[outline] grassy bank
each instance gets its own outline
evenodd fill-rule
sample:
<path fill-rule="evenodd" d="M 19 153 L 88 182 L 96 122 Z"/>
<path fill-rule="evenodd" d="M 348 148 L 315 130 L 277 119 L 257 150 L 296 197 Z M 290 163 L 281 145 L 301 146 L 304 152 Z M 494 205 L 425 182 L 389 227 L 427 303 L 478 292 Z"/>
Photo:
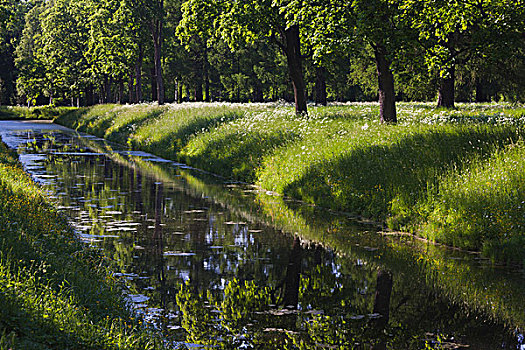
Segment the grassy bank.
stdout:
<path fill-rule="evenodd" d="M 507 105 L 481 105 L 465 104 L 453 111 L 437 110 L 428 104 L 399 104 L 399 125 L 381 125 L 378 121 L 378 105 L 371 103 L 311 108 L 309 117 L 296 116 L 291 108 L 273 105 L 207 104 L 187 104 L 158 107 L 153 105 L 123 106 L 107 105 L 73 111 L 56 119 L 61 124 L 146 151 L 235 179 L 255 183 L 266 189 L 336 210 L 341 210 L 387 223 L 391 228 L 411 231 L 433 240 L 464 248 L 480 250 L 499 260 L 522 261 L 525 255 L 522 245 L 525 228 L 525 171 L 518 160 L 525 154 L 523 145 L 525 108 Z"/>
<path fill-rule="evenodd" d="M 64 107 L 42 106 L 32 107 L 30 108 L 14 106 L 0 106 L 0 120 L 30 119 L 37 120 L 52 120 L 59 117 L 64 114 L 76 109 L 72 107 Z"/>
<path fill-rule="evenodd" d="M 161 349 L 163 344 L 156 336 L 142 326 L 139 319 L 135 319 L 125 304 L 119 284 L 112 278 L 101 256 L 79 242 L 65 220 L 49 203 L 41 191 L 22 170 L 17 161 L 4 145 L 0 143 L 0 336 L 0 349 Z"/>

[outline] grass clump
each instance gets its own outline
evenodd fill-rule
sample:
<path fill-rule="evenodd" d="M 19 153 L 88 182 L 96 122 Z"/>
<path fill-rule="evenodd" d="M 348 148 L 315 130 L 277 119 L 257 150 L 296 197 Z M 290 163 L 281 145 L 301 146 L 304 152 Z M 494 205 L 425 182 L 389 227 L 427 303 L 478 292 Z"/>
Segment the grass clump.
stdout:
<path fill-rule="evenodd" d="M 498 149 L 487 159 L 474 159 L 468 167 L 462 171 L 458 170 L 447 174 L 439 181 L 439 191 L 433 191 L 429 196 L 426 205 L 429 211 L 428 218 L 422 230 L 423 234 L 431 239 L 449 244 L 484 250 L 486 254 L 498 260 L 506 259 L 524 261 L 525 253 L 523 246 L 525 242 L 525 162 L 525 143 L 521 140 Z"/>
<path fill-rule="evenodd" d="M 57 212 L 12 156 L 4 145 L 0 144 L 0 303 L 0 349 L 159 349 L 163 347 L 162 342 L 150 331 L 143 327 L 126 306 L 120 286 L 111 276 L 102 257 L 97 253 L 86 248 L 76 238 L 64 217 Z"/>
<path fill-rule="evenodd" d="M 518 242 L 524 231 L 522 226 L 513 228 L 512 239 L 502 239 L 507 231 L 495 219 L 483 218 L 483 223 L 474 223 L 469 210 L 454 213 L 453 204 L 447 205 L 440 196 L 452 191 L 449 183 L 468 181 L 471 188 L 489 186 L 479 178 L 466 178 L 464 174 L 475 173 L 484 166 L 495 167 L 491 163 L 525 135 L 525 107 L 506 104 L 459 104 L 456 110 L 435 109 L 430 103 L 398 103 L 399 124 L 382 126 L 377 118 L 379 106 L 375 103 L 354 103 L 321 107 L 311 107 L 308 116 L 297 116 L 291 107 L 249 104 L 189 104 L 154 107 L 141 105 L 132 107 L 100 106 L 69 119 L 59 118 L 60 123 L 121 142 L 125 141 L 134 148 L 146 151 L 235 179 L 258 184 L 262 188 L 336 210 L 348 212 L 387 223 L 391 228 L 420 233 L 431 239 L 465 248 L 481 249 L 485 247 L 507 245 L 510 240 Z M 515 202 L 501 197 L 497 203 L 491 203 L 493 213 L 509 213 L 509 206 L 515 207 Z M 512 193 L 522 193 L 516 182 L 506 183 Z M 511 218 L 523 212 L 522 206 L 513 210 Z M 478 229 L 488 230 L 488 234 L 476 234 Z M 500 170 L 511 165 L 500 161 Z M 464 199 L 475 202 L 475 195 Z M 460 203 L 458 198 L 449 203 Z"/>

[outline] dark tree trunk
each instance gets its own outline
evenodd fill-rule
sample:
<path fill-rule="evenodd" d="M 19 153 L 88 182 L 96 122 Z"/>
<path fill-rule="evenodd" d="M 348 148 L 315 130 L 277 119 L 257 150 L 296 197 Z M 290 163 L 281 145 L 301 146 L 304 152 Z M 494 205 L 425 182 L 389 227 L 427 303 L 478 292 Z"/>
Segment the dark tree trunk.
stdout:
<path fill-rule="evenodd" d="M 455 67 L 453 64 L 448 70 L 447 77 L 442 79 L 439 89 L 438 94 L 438 98 L 437 107 L 448 108 L 455 108 Z"/>
<path fill-rule="evenodd" d="M 264 100 L 263 92 L 262 88 L 258 82 L 255 85 L 254 89 L 253 98 L 254 102 L 263 102 Z"/>
<path fill-rule="evenodd" d="M 318 105 L 326 106 L 327 104 L 326 81 L 326 69 L 323 67 L 316 67 L 316 71 L 315 94 L 315 103 Z"/>
<path fill-rule="evenodd" d="M 85 93 L 85 105 L 88 106 L 92 106 L 94 103 L 94 95 L 93 86 L 88 86 Z"/>
<path fill-rule="evenodd" d="M 299 292 L 300 278 L 302 255 L 302 249 L 299 237 L 295 237 L 293 243 L 292 249 L 286 273 L 285 281 L 283 302 L 284 306 L 291 306 L 296 309 L 298 304 L 299 298 Z"/>
<path fill-rule="evenodd" d="M 200 102 L 203 101 L 203 89 L 202 84 L 200 79 L 199 78 L 197 84 L 195 87 L 195 100 L 196 102 Z"/>
<path fill-rule="evenodd" d="M 300 47 L 299 26 L 297 25 L 293 25 L 284 31 L 285 43 L 285 56 L 286 54 L 289 73 L 293 86 L 295 103 L 295 110 L 297 114 L 307 114 L 307 104 L 305 92 L 305 86 L 302 67 L 302 59 Z"/>
<path fill-rule="evenodd" d="M 486 102 L 490 102 L 490 96 L 488 92 L 487 91 L 487 82 L 482 78 L 476 78 L 475 91 L 475 101 L 479 103 Z"/>
<path fill-rule="evenodd" d="M 151 97 L 152 101 L 158 100 L 157 99 L 157 90 L 156 75 L 155 77 L 156 70 L 155 68 L 151 68 Z"/>
<path fill-rule="evenodd" d="M 390 68 L 390 63 L 387 57 L 386 49 L 383 44 L 377 42 L 374 48 L 374 53 L 376 64 L 378 80 L 380 112 L 380 119 L 382 123 L 397 123 L 395 100 L 394 78 Z"/>
<path fill-rule="evenodd" d="M 118 100 L 118 104 L 123 104 L 124 102 L 124 80 L 120 78 L 119 83 Z"/>
<path fill-rule="evenodd" d="M 175 79 L 174 84 L 174 102 L 179 103 L 180 103 L 179 100 L 179 83 L 178 79 Z"/>
<path fill-rule="evenodd" d="M 178 85 L 178 97 L 177 101 L 178 103 L 182 103 L 183 99 L 182 100 L 183 96 L 183 85 L 184 84 L 180 83 Z"/>
<path fill-rule="evenodd" d="M 135 99 L 134 101 L 133 86 L 134 79 L 133 75 L 133 72 L 131 72 L 128 82 L 128 97 L 129 103 L 136 103 Z"/>
<path fill-rule="evenodd" d="M 155 71 L 157 90 L 157 100 L 159 105 L 163 105 L 165 101 L 164 100 L 164 86 L 162 74 L 162 42 L 163 18 L 154 18 L 152 21 L 152 32 L 154 48 L 154 59 Z M 159 1 L 159 7 L 162 17 L 163 7 L 163 1 Z"/>
<path fill-rule="evenodd" d="M 143 98 L 142 93 L 142 72 L 143 52 L 143 48 L 142 44 L 139 44 L 139 53 L 135 67 L 135 102 L 138 103 L 142 102 Z"/>
<path fill-rule="evenodd" d="M 208 56 L 208 52 L 206 47 L 204 52 L 203 59 L 203 69 L 204 89 L 205 96 L 204 100 L 209 103 L 211 99 L 210 96 L 210 86 L 209 77 Z"/>

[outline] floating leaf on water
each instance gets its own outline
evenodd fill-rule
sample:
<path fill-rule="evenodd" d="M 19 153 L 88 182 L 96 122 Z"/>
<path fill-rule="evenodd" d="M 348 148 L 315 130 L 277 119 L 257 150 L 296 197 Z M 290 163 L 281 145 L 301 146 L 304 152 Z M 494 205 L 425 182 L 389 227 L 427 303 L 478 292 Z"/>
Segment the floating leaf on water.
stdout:
<path fill-rule="evenodd" d="M 350 317 L 348 317 L 352 320 L 360 320 L 365 318 L 365 316 L 363 315 L 355 315 Z"/>
<path fill-rule="evenodd" d="M 150 297 L 140 294 L 129 294 L 128 297 L 132 303 L 143 303 L 149 300 L 150 298 Z"/>
<path fill-rule="evenodd" d="M 294 331 L 278 328 L 267 328 L 263 329 L 263 332 L 271 332 L 286 333 L 292 335 L 299 335 L 299 333 Z"/>
<path fill-rule="evenodd" d="M 309 310 L 303 313 L 305 314 L 318 315 L 322 315 L 324 314 L 324 310 Z"/>
<path fill-rule="evenodd" d="M 169 251 L 162 254 L 165 256 L 192 256 L 196 255 L 195 253 L 187 252 L 186 252 Z"/>
<path fill-rule="evenodd" d="M 246 225 L 246 222 L 239 222 L 227 221 L 229 222 L 224 222 L 224 224 L 229 225 Z"/>
<path fill-rule="evenodd" d="M 370 252 L 376 251 L 380 248 L 372 247 L 365 246 L 364 248 L 363 246 L 364 249 Z"/>

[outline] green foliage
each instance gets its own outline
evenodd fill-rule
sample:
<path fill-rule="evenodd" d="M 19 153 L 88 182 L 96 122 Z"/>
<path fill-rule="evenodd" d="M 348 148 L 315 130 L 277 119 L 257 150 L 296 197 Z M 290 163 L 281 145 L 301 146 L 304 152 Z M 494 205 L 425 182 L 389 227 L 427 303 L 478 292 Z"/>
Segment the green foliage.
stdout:
<path fill-rule="evenodd" d="M 141 326 L 139 320 L 133 318 L 122 297 L 120 286 L 107 270 L 107 262 L 97 253 L 88 249 L 78 240 L 64 217 L 51 206 L 41 190 L 21 168 L 8 152 L 4 145 L 0 144 L 0 242 L 0 301 L 2 305 L 0 312 L 0 346 L 4 348 L 37 349 L 69 348 L 74 349 L 159 349 L 164 346 L 155 335 Z"/>

